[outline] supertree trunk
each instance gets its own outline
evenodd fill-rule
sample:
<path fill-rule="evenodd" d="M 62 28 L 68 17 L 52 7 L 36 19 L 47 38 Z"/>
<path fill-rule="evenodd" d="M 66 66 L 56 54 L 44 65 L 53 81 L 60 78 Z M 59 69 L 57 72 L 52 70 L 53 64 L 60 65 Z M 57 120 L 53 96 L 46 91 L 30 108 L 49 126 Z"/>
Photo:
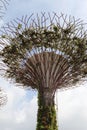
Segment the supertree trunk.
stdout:
<path fill-rule="evenodd" d="M 37 122 L 37 126 L 36 130 L 58 130 L 56 116 L 56 112 L 55 107 L 54 98 L 50 92 L 49 91 L 47 92 L 42 93 L 40 90 L 38 93 L 38 111 Z"/>

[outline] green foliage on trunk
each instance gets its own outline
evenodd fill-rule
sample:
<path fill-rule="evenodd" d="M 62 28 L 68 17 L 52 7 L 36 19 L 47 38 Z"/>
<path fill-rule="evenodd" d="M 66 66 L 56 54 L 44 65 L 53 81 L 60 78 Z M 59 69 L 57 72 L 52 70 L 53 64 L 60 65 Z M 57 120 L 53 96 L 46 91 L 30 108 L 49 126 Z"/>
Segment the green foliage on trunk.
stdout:
<path fill-rule="evenodd" d="M 37 121 L 37 126 L 36 130 L 58 130 L 57 124 L 56 115 L 55 105 L 53 104 L 54 105 L 50 105 L 48 106 L 43 103 L 43 98 L 42 100 L 43 95 L 42 97 L 39 93 L 38 96 L 38 113 L 37 118 L 38 116 Z"/>

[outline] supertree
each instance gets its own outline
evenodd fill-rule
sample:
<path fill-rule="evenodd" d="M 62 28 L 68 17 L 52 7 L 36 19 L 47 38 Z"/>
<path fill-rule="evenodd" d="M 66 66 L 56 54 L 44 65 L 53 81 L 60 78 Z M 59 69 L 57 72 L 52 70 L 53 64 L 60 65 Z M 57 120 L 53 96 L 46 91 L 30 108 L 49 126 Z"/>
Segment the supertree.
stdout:
<path fill-rule="evenodd" d="M 1 66 L 1 70 L 3 70 L 3 75 L 10 79 L 14 82 L 19 86 L 23 86 L 23 88 L 33 89 L 37 91 L 38 91 L 38 109 L 37 122 L 37 126 L 36 130 L 57 130 L 56 112 L 55 107 L 54 96 L 55 98 L 55 92 L 59 89 L 65 89 L 70 88 L 77 83 L 81 81 L 86 77 L 87 71 L 87 66 L 86 68 L 87 60 L 87 34 L 85 29 L 84 31 L 84 26 L 83 22 L 79 19 L 75 20 L 75 18 L 73 17 L 62 14 L 59 16 L 55 13 L 51 14 L 41 13 L 40 16 L 38 14 L 34 16 L 34 14 L 28 17 L 29 16 L 23 16 L 22 19 L 17 18 L 16 20 L 10 21 L 12 22 L 6 24 L 6 26 L 2 27 L 2 31 L 1 29 L 2 34 L 0 42 L 1 44 L 1 53 L 0 53 L 2 65 Z"/>

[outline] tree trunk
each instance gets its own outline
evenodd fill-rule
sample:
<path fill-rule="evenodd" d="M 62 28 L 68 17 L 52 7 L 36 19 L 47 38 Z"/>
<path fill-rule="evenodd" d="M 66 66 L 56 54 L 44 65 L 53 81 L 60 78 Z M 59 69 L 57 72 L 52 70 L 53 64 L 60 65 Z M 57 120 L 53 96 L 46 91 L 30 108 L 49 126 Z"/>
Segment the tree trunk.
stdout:
<path fill-rule="evenodd" d="M 42 94 L 39 90 L 38 95 L 38 109 L 37 122 L 37 126 L 36 130 L 58 130 L 56 118 L 56 113 L 54 101 L 54 97 L 52 97 L 52 93 L 51 93 L 47 91 L 46 91 L 43 93 Z"/>

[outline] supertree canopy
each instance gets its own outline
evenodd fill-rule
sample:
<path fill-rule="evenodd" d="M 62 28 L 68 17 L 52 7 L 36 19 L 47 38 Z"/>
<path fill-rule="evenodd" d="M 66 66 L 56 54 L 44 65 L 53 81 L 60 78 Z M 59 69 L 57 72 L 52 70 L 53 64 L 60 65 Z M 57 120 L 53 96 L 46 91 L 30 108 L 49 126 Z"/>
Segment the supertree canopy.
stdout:
<path fill-rule="evenodd" d="M 59 16 L 55 13 L 51 14 L 41 13 L 40 17 L 38 14 L 34 16 L 33 14 L 30 16 L 23 16 L 22 19 L 17 19 L 12 21 L 2 28 L 1 32 L 2 32 L 1 41 L 0 39 L 1 47 L 1 53 L 0 53 L 2 65 L 1 64 L 1 69 L 4 70 L 4 76 L 13 80 L 16 84 L 24 87 L 25 88 L 31 88 L 37 90 L 39 94 L 38 95 L 39 100 L 38 103 L 39 107 L 38 109 L 37 130 L 57 130 L 56 117 L 55 109 L 54 100 L 55 93 L 57 89 L 65 89 L 71 87 L 77 83 L 82 80 L 82 78 L 86 77 L 87 71 L 86 65 L 87 63 L 87 34 L 85 29 L 84 31 L 84 26 L 83 22 L 79 19 L 75 20 L 75 18 L 73 17 L 62 14 Z"/>

